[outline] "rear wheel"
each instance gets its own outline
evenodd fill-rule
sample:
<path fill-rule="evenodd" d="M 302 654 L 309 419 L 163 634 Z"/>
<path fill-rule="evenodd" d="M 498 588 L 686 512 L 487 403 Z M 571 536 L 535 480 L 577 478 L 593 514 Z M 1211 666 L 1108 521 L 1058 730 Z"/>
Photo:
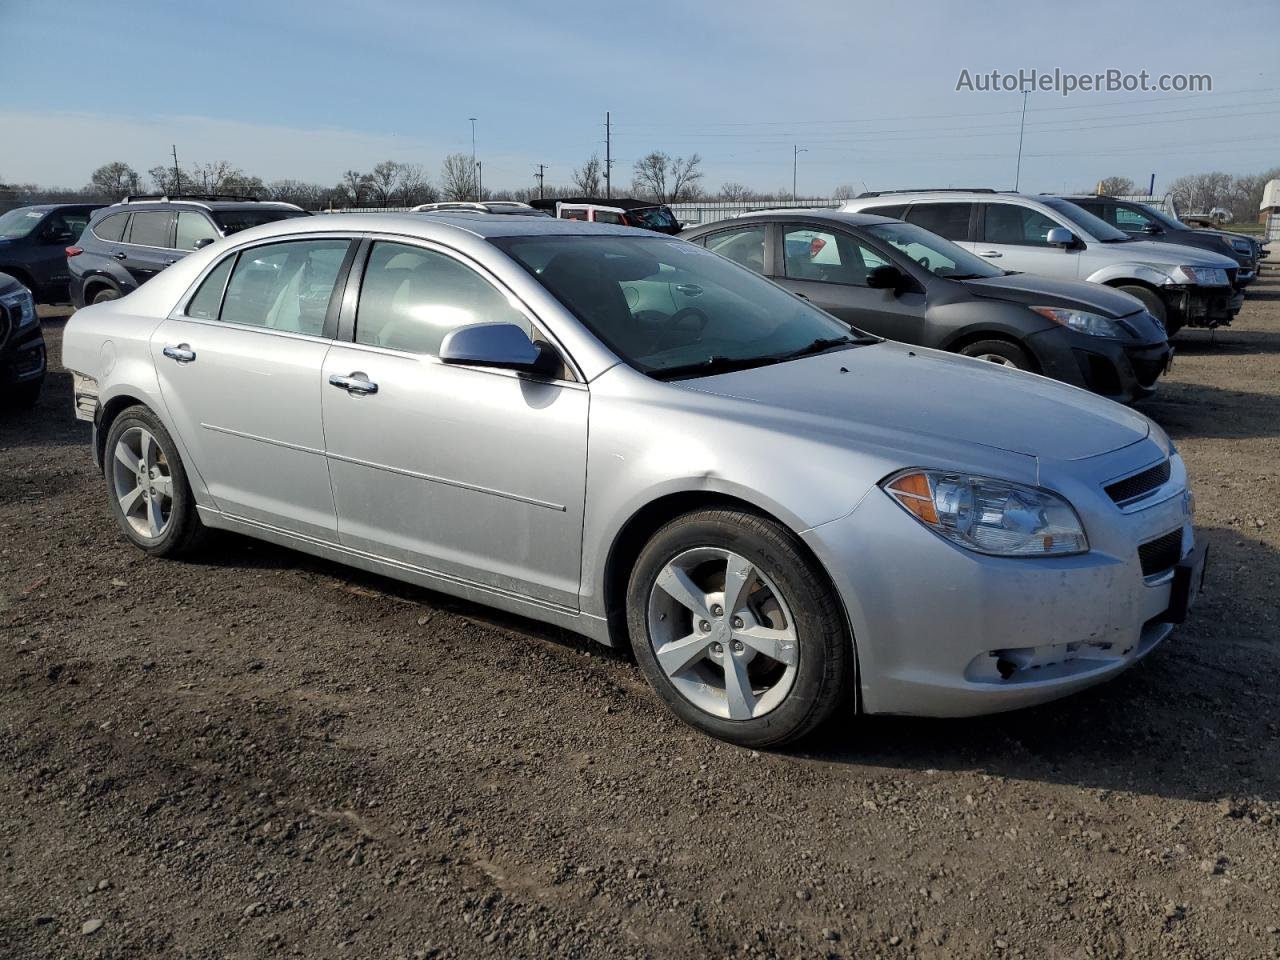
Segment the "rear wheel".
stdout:
<path fill-rule="evenodd" d="M 959 351 L 962 355 L 1022 370 L 1033 370 L 1033 364 L 1027 352 L 1016 344 L 1002 340 L 984 340 L 967 345 Z"/>
<path fill-rule="evenodd" d="M 109 431 L 104 452 L 104 472 L 107 483 L 109 508 L 123 532 L 139 548 L 154 556 L 178 556 L 191 551 L 197 546 L 204 532 L 180 457 L 169 433 L 149 408 L 139 405 L 124 410 L 114 421 Z"/>
<path fill-rule="evenodd" d="M 1119 286 L 1115 289 L 1133 296 L 1141 301 L 1148 312 L 1153 316 L 1165 327 L 1167 336 L 1172 336 L 1181 325 L 1174 326 L 1173 330 L 1169 328 L 1167 317 L 1167 309 L 1162 299 L 1153 291 L 1145 287 L 1130 285 L 1128 286 Z"/>
<path fill-rule="evenodd" d="M 840 605 L 826 577 L 791 534 L 773 522 L 742 511 L 715 509 L 685 514 L 660 529 L 642 551 L 631 575 L 627 603 L 629 628 L 636 658 L 646 677 L 669 708 L 687 722 L 721 739 L 751 747 L 777 746 L 804 736 L 828 718 L 851 692 L 854 656 Z"/>
<path fill-rule="evenodd" d="M 91 300 L 92 305 L 115 300 L 121 297 L 120 291 L 113 287 L 104 287 L 95 292 Z"/>

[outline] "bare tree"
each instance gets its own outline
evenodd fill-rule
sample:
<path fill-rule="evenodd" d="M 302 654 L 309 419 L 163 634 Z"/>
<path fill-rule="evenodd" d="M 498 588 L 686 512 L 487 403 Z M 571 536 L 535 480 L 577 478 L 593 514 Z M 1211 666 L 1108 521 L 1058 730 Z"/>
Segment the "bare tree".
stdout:
<path fill-rule="evenodd" d="M 721 187 L 717 195 L 717 199 L 728 201 L 741 202 L 750 201 L 758 198 L 756 192 L 741 183 L 735 182 L 726 182 Z"/>
<path fill-rule="evenodd" d="M 687 158 L 673 158 L 661 151 L 654 151 L 637 161 L 634 168 L 633 188 L 636 192 L 662 203 L 670 203 L 697 196 L 696 184 L 704 177 L 699 167 L 702 159 L 696 153 Z"/>
<path fill-rule="evenodd" d="M 443 162 L 440 180 L 442 197 L 446 200 L 468 200 L 475 198 L 477 186 L 476 172 L 468 154 L 456 153 L 447 156 Z"/>
<path fill-rule="evenodd" d="M 226 159 L 207 163 L 196 163 L 192 168 L 192 176 L 199 191 L 207 193 L 217 193 L 230 192 L 227 185 L 229 181 L 241 181 L 245 179 L 245 173 Z"/>
<path fill-rule="evenodd" d="M 291 179 L 276 180 L 268 185 L 261 195 L 273 200 L 295 204 L 305 209 L 311 210 L 320 209 L 324 204 L 328 191 L 320 185 Z"/>
<path fill-rule="evenodd" d="M 439 195 L 431 184 L 423 166 L 419 164 L 400 164 L 396 186 L 396 194 L 401 206 L 414 206 L 421 203 L 433 202 Z"/>
<path fill-rule="evenodd" d="M 338 199 L 344 206 L 359 207 L 366 203 L 372 187 L 371 175 L 352 169 L 344 172 L 342 179 L 334 189 Z"/>
<path fill-rule="evenodd" d="M 90 178 L 90 186 L 110 198 L 119 199 L 127 194 L 139 192 L 140 175 L 125 162 L 115 161 L 103 165 L 94 170 Z"/>
<path fill-rule="evenodd" d="M 393 160 L 386 160 L 375 165 L 369 177 L 372 199 L 380 206 L 388 206 L 393 198 L 401 175 L 401 165 Z"/>
<path fill-rule="evenodd" d="M 1097 185 L 1097 194 L 1107 196 L 1117 196 L 1132 195 L 1136 193 L 1136 186 L 1131 178 L 1117 176 L 1102 178 Z"/>
<path fill-rule="evenodd" d="M 573 170 L 571 178 L 574 186 L 583 196 L 598 196 L 601 192 L 602 165 L 597 153 L 593 153 L 580 169 Z"/>
<path fill-rule="evenodd" d="M 1174 180 L 1169 189 L 1173 195 L 1181 211 L 1205 213 L 1216 207 L 1228 205 L 1231 199 L 1232 177 L 1222 171 L 1184 176 Z"/>
<path fill-rule="evenodd" d="M 192 176 L 188 171 L 169 165 L 158 165 L 148 170 L 148 175 L 157 191 L 166 194 L 177 194 L 183 191 L 192 192 L 194 188 L 194 182 Z"/>
<path fill-rule="evenodd" d="M 848 184 L 842 184 L 835 189 L 832 194 L 833 199 L 842 201 L 856 197 L 860 191 L 852 185 Z"/>

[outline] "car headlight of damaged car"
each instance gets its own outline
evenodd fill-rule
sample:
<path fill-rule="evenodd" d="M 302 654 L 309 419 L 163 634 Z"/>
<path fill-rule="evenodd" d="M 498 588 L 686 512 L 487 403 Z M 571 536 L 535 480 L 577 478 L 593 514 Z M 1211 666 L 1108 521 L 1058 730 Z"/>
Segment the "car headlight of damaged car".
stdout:
<path fill-rule="evenodd" d="M 1038 306 L 1029 308 L 1044 317 L 1072 330 L 1094 336 L 1108 338 L 1123 338 L 1126 332 L 1113 320 L 1097 314 L 1073 309 Z"/>
<path fill-rule="evenodd" d="M 22 288 L 17 291 L 0 297 L 0 304 L 7 308 L 17 316 L 16 327 L 21 328 L 36 321 L 36 309 L 33 296 L 27 289 Z"/>
<path fill-rule="evenodd" d="M 1224 286 L 1228 284 L 1228 277 L 1224 268 L 1183 265 L 1175 267 L 1171 273 L 1171 277 L 1175 283 L 1205 286 Z"/>
<path fill-rule="evenodd" d="M 914 518 L 940 535 L 974 552 L 998 556 L 1027 557 L 1063 556 L 1088 551 L 1088 542 L 1078 515 L 1066 500 L 1044 489 L 996 479 L 938 470 L 912 469 L 894 474 L 881 483 L 884 490 Z"/>

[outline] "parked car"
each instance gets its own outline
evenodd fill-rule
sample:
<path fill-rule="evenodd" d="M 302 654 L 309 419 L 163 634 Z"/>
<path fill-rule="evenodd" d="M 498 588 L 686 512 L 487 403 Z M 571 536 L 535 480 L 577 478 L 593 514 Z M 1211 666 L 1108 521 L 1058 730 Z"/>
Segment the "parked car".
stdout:
<path fill-rule="evenodd" d="M 124 201 L 97 211 L 73 246 L 65 247 L 64 257 L 71 274 L 71 302 L 78 308 L 124 296 L 194 250 L 256 225 L 310 215 L 295 204 L 257 201 L 250 197 L 207 194 L 169 197 L 161 195 L 131 196 Z"/>
<path fill-rule="evenodd" d="M 1162 429 L 1133 410 L 1048 379 L 951 354 L 863 336 L 757 274 L 693 244 L 625 228 L 538 218 L 356 214 L 267 224 L 194 252 L 130 298 L 91 306 L 70 318 L 62 343 L 79 417 L 93 422 L 93 455 L 104 472 L 108 504 L 126 538 L 154 557 L 190 552 L 208 527 L 232 530 L 531 617 L 631 650 L 664 703 L 690 723 L 737 744 L 776 745 L 806 733 L 852 697 L 864 712 L 962 716 L 1043 702 L 1113 677 L 1155 649 L 1196 598 L 1204 568 L 1183 463 Z"/>
<path fill-rule="evenodd" d="M 1055 198 L 981 190 L 934 190 L 867 193 L 844 203 L 842 209 L 893 217 L 922 226 L 1007 269 L 1069 279 L 1080 279 L 1111 286 L 1138 298 L 1173 337 L 1183 326 L 1212 327 L 1229 324 L 1243 304 L 1243 295 L 1233 290 L 1238 263 L 1225 255 L 1146 240 L 1135 240 L 1072 203 Z"/>
<path fill-rule="evenodd" d="M 589 222 L 625 225 L 674 235 L 680 232 L 681 226 L 668 206 L 647 201 L 625 198 L 575 197 L 569 198 L 531 200 L 530 204 L 537 209 L 545 211 L 558 218 Z"/>
<path fill-rule="evenodd" d="M 1238 268 L 1235 278 L 1236 289 L 1242 289 L 1256 279 L 1258 262 L 1261 257 L 1261 245 L 1252 237 L 1220 230 L 1194 228 L 1148 204 L 1105 196 L 1082 195 L 1060 197 L 1071 202 L 1135 239 L 1155 239 L 1161 242 L 1197 248 L 1228 256 L 1237 262 Z"/>
<path fill-rule="evenodd" d="M 0 272 L 0 408 L 34 406 L 38 400 L 46 373 L 45 345 L 33 295 L 27 287 L 12 276 Z"/>
<path fill-rule="evenodd" d="M 549 213 L 535 209 L 528 204 L 516 201 L 444 201 L 417 205 L 411 209 L 414 213 L 467 212 L 485 214 L 533 216 L 540 217 L 550 217 Z"/>
<path fill-rule="evenodd" d="M 793 210 L 757 213 L 687 230 L 681 236 L 760 273 L 856 328 L 882 337 L 950 351 L 1041 374 L 1126 402 L 1151 395 L 1172 354 L 1163 328 L 1138 300 L 1119 291 L 1078 281 L 1009 273 L 919 226 L 878 216 L 825 210 Z"/>
<path fill-rule="evenodd" d="M 0 271 L 16 279 L 32 292 L 38 303 L 58 304 L 68 302 L 69 276 L 65 249 L 84 231 L 92 213 L 102 204 L 44 204 L 21 207 L 0 215 Z"/>

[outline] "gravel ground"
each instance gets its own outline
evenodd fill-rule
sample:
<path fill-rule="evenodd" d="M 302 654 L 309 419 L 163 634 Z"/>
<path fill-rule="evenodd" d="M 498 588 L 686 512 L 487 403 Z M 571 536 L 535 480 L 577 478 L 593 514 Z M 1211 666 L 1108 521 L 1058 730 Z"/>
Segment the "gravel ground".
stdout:
<path fill-rule="evenodd" d="M 68 375 L 56 372 L 37 411 L 0 419 L 0 956 L 29 957 L 771 957 L 1280 957 L 1280 511 L 1280 272 L 1270 272 L 1230 330 L 1180 337 L 1176 368 L 1145 411 L 1169 429 L 1186 458 L 1198 492 L 1198 525 L 1213 547 L 1206 592 L 1192 620 L 1143 665 L 1105 687 L 1047 707 L 992 718 L 944 722 L 846 716 L 795 752 L 754 754 L 697 735 L 667 716 L 628 660 L 551 629 L 245 539 L 222 537 L 194 564 L 151 560 L 125 544 L 108 518 L 82 426 L 72 418 Z M 45 320 L 52 355 L 58 356 L 61 320 Z"/>

